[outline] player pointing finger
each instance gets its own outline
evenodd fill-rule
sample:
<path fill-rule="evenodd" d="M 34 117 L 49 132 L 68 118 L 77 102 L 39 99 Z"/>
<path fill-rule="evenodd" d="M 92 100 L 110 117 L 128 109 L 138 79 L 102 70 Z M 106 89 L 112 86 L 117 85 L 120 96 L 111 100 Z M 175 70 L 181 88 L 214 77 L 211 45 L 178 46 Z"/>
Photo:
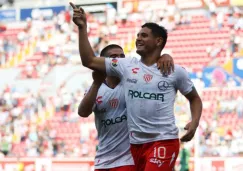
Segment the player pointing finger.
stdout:
<path fill-rule="evenodd" d="M 87 26 L 87 21 L 86 16 L 84 11 L 81 7 L 79 8 L 71 2 L 70 3 L 70 4 L 73 9 L 73 21 L 79 28 L 79 29 L 83 28 Z"/>

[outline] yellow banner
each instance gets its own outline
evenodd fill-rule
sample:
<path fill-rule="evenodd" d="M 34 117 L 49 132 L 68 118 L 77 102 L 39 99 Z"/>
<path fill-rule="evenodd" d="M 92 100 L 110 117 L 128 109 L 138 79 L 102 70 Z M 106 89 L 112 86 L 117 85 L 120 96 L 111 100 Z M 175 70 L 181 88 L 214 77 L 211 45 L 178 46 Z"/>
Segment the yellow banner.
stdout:
<path fill-rule="evenodd" d="M 243 6 L 243 0 L 231 0 L 230 4 L 231 2 L 231 5 L 236 6 Z"/>
<path fill-rule="evenodd" d="M 232 74 L 233 70 L 233 62 L 231 58 L 230 60 L 226 62 L 223 66 L 224 69 L 230 74 Z"/>

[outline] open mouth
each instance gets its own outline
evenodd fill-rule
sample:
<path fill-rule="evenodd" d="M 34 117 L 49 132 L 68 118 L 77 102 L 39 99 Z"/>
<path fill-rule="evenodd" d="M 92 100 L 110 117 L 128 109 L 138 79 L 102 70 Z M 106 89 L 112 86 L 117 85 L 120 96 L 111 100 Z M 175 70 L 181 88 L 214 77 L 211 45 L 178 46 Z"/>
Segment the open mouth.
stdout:
<path fill-rule="evenodd" d="M 141 47 L 145 45 L 142 43 L 137 43 L 136 45 L 137 47 Z"/>

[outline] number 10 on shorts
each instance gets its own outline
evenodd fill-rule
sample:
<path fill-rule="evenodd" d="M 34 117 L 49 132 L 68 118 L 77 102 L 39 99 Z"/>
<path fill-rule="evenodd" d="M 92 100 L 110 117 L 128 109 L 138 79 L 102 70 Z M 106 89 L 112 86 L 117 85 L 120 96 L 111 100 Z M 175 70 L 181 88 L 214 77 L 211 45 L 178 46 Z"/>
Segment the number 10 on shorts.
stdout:
<path fill-rule="evenodd" d="M 166 157 L 166 148 L 162 146 L 160 147 L 154 147 L 154 158 L 163 159 Z"/>

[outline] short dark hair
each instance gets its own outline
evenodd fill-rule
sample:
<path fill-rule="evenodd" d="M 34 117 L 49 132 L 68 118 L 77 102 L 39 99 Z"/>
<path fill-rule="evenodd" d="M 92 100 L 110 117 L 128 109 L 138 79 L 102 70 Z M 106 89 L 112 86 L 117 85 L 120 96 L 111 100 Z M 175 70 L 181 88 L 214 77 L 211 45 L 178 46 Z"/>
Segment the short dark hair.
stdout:
<path fill-rule="evenodd" d="M 142 28 L 146 27 L 150 29 L 151 29 L 153 36 L 157 37 L 161 37 L 163 38 L 162 49 L 165 47 L 167 40 L 168 35 L 167 31 L 164 27 L 159 25 L 155 23 L 144 23 L 146 24 L 142 25 Z"/>
<path fill-rule="evenodd" d="M 106 57 L 107 56 L 107 52 L 111 49 L 116 48 L 120 48 L 122 50 L 124 49 L 120 46 L 116 44 L 111 44 L 103 48 L 100 54 L 100 56 Z"/>

